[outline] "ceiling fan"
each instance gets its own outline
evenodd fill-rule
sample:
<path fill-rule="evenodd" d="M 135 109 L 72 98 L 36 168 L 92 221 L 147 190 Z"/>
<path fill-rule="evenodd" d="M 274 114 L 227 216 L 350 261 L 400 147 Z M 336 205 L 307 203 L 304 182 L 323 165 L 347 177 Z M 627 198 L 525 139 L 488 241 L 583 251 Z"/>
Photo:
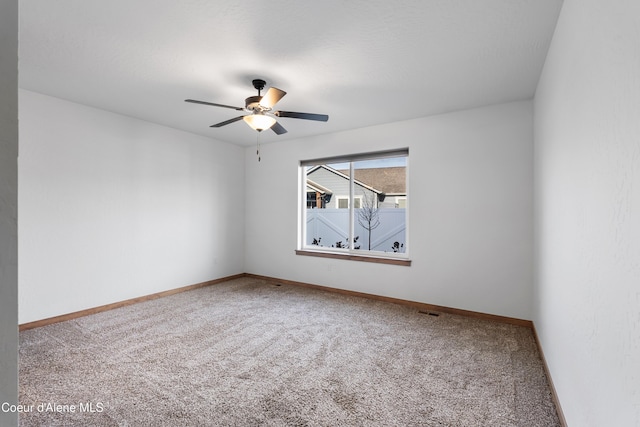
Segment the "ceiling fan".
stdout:
<path fill-rule="evenodd" d="M 243 111 L 250 114 L 243 115 L 209 126 L 217 128 L 242 120 L 255 130 L 260 132 L 266 129 L 272 129 L 276 134 L 280 135 L 288 132 L 285 128 L 277 122 L 276 117 L 301 119 L 328 122 L 328 115 L 285 111 L 273 111 L 274 105 L 287 94 L 286 92 L 274 87 L 270 87 L 263 97 L 261 93 L 267 83 L 263 80 L 255 78 L 252 82 L 254 88 L 259 91 L 257 96 L 251 96 L 245 99 L 245 107 L 237 107 L 226 105 L 190 99 L 184 100 L 187 102 L 233 109 L 239 111 Z"/>

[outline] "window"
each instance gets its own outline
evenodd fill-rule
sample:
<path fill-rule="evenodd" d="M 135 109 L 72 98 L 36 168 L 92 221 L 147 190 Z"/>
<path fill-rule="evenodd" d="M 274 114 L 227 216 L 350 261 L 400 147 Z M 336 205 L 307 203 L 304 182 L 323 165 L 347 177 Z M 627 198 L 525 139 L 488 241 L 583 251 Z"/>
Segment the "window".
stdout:
<path fill-rule="evenodd" d="M 350 198 L 347 196 L 340 196 L 342 197 L 338 197 L 338 208 L 343 209 L 348 209 L 350 204 L 349 203 Z M 361 207 L 362 201 L 362 196 L 355 196 L 354 201 L 354 207 L 357 209 Z"/>
<path fill-rule="evenodd" d="M 408 202 L 407 181 L 408 149 L 400 150 L 300 161 L 301 193 L 300 223 L 298 252 L 342 255 L 346 255 L 354 259 L 362 257 L 404 259 L 408 259 L 407 224 L 407 208 Z"/>

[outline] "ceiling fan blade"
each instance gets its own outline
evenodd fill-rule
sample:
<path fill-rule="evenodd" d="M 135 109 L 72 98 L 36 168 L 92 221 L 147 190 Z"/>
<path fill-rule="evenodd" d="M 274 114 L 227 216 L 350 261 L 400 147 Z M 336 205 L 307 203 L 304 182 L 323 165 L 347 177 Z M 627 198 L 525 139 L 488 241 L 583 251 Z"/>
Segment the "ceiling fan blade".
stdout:
<path fill-rule="evenodd" d="M 328 115 L 307 113 L 295 112 L 281 111 L 277 111 L 273 113 L 278 117 L 283 117 L 303 119 L 309 120 L 320 121 L 324 121 L 324 122 L 328 121 Z"/>
<path fill-rule="evenodd" d="M 228 124 L 230 124 L 243 119 L 244 116 L 239 116 L 234 118 L 215 124 L 210 126 L 210 127 L 214 127 L 216 128 L 224 126 Z"/>
<path fill-rule="evenodd" d="M 273 125 L 271 126 L 271 130 L 273 130 L 277 135 L 281 135 L 282 134 L 287 133 L 287 130 L 281 125 L 277 122 Z"/>
<path fill-rule="evenodd" d="M 280 99 L 286 95 L 286 92 L 274 87 L 272 87 L 267 90 L 266 94 L 262 98 L 259 103 L 261 106 L 269 109 L 273 107 Z"/>
<path fill-rule="evenodd" d="M 245 109 L 241 107 L 237 107 L 221 104 L 213 103 L 202 101 L 190 99 L 186 99 L 185 102 L 193 103 L 212 106 L 227 108 L 233 109 L 238 111 L 242 111 Z"/>

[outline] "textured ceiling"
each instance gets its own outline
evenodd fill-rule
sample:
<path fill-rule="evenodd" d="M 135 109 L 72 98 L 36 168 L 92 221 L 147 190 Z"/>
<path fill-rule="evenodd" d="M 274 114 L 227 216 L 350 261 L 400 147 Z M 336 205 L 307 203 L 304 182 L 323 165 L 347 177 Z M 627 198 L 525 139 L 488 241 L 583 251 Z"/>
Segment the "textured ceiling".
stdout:
<path fill-rule="evenodd" d="M 288 92 L 275 109 L 329 114 L 328 123 L 283 118 L 278 120 L 289 132 L 279 137 L 270 131 L 262 133 L 263 143 L 356 128 L 531 97 L 534 93 L 561 6 L 562 0 L 406 0 L 398 3 L 386 0 L 314 1 L 286 0 L 237 2 L 204 0 L 114 0 L 101 2 L 80 0 L 21 0 L 19 87 L 241 145 L 255 144 L 255 132 L 241 121 L 214 130 L 209 125 L 240 115 L 235 110 L 185 103 L 188 98 L 243 107 L 245 97 L 257 94 L 250 82 L 255 77 Z"/>

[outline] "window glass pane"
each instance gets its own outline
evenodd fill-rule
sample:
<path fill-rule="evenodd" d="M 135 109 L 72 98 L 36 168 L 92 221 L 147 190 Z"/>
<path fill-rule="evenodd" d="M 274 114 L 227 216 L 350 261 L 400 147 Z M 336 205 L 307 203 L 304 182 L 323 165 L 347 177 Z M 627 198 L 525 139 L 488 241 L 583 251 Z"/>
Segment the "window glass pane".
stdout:
<path fill-rule="evenodd" d="M 354 233 L 358 238 L 362 250 L 384 252 L 404 252 L 406 243 L 406 201 L 407 197 L 406 180 L 406 157 L 398 157 L 394 158 L 360 161 L 354 162 L 354 197 L 360 198 L 361 206 L 355 205 L 355 228 Z M 398 199 L 404 199 L 404 204 L 396 203 Z"/>
<path fill-rule="evenodd" d="M 303 166 L 306 172 L 306 184 L 307 204 L 305 225 L 306 229 L 306 245 L 319 248 L 348 248 L 349 230 L 349 190 L 350 182 L 349 163 L 340 163 L 338 164 L 320 164 Z"/>
<path fill-rule="evenodd" d="M 320 160 L 315 163 L 309 161 L 301 162 L 306 188 L 306 206 L 302 232 L 305 237 L 303 244 L 307 247 L 317 249 L 325 248 L 331 250 L 340 249 L 349 250 L 350 241 L 353 241 L 353 250 L 363 253 L 368 251 L 382 253 L 407 253 L 406 209 L 408 200 L 407 189 L 407 153 L 396 152 L 389 152 L 389 157 L 384 157 L 378 152 L 368 158 L 366 153 L 353 156 L 352 162 L 344 162 L 349 158 L 341 157 L 338 164 L 333 161 Z M 353 176 L 350 176 L 350 166 L 353 165 Z M 354 230 L 349 230 L 352 223 Z"/>

